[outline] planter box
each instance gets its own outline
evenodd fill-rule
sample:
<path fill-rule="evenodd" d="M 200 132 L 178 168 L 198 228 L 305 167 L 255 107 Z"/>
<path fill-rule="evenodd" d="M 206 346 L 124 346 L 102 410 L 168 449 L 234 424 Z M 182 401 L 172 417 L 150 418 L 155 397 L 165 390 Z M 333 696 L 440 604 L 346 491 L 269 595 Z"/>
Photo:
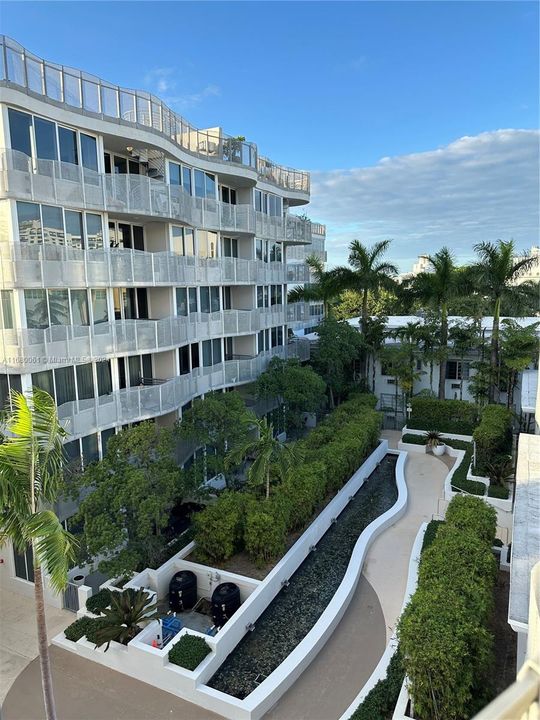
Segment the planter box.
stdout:
<path fill-rule="evenodd" d="M 473 439 L 472 435 L 465 435 L 449 433 L 442 433 L 443 437 L 449 439 L 460 440 L 472 443 Z M 411 429 L 406 426 L 404 426 L 402 430 L 402 435 L 406 434 L 425 435 L 426 430 Z M 435 427 L 431 429 L 436 429 Z"/>

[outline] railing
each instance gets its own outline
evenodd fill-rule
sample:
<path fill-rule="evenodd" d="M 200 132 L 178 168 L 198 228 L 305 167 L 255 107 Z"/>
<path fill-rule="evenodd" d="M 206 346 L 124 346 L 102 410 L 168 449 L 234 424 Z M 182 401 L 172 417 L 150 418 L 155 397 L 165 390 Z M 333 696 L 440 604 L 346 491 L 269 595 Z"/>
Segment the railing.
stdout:
<path fill-rule="evenodd" d="M 531 575 L 529 606 L 527 653 L 525 663 L 519 671 L 515 682 L 509 687 L 491 703 L 475 716 L 473 720 L 538 720 L 540 716 L 540 562 L 533 567 Z"/>
<path fill-rule="evenodd" d="M 172 378 L 159 385 L 134 387 L 115 391 L 108 395 L 88 400 L 70 402 L 59 406 L 58 413 L 60 420 L 73 437 L 85 436 L 104 428 L 151 418 L 177 410 L 195 397 L 213 390 L 254 381 L 265 368 L 272 357 L 297 357 L 301 360 L 307 360 L 309 356 L 309 342 L 295 341 L 285 346 L 280 346 L 247 360 L 230 360 L 208 367 L 197 368 L 188 374 Z"/>
<path fill-rule="evenodd" d="M 85 250 L 62 245 L 0 242 L 0 288 L 7 289 L 18 287 L 31 288 L 69 287 L 73 288 L 123 286 L 152 286 L 212 284 L 281 284 L 287 282 L 289 267 L 285 263 L 225 257 L 211 258 L 178 255 L 171 252 L 149 252 L 130 249 L 111 249 Z"/>
<path fill-rule="evenodd" d="M 72 110 L 104 119 L 120 120 L 123 125 L 138 127 L 160 135 L 170 141 L 179 148 L 199 158 L 256 170 L 261 178 L 282 188 L 309 193 L 309 173 L 280 166 L 265 158 L 258 158 L 256 145 L 236 137 L 227 136 L 219 130 L 199 130 L 163 103 L 159 98 L 148 92 L 122 88 L 87 73 L 43 60 L 29 52 L 17 42 L 5 36 L 0 36 L 0 82 L 16 86 L 51 102 L 64 104 Z"/>
<path fill-rule="evenodd" d="M 320 322 L 324 318 L 324 313 L 319 304 L 314 305 L 310 302 L 301 302 L 291 303 L 287 305 L 287 324 L 295 326 L 301 326 Z"/>
<path fill-rule="evenodd" d="M 285 323 L 285 308 L 282 304 L 266 308 L 257 308 L 250 310 L 237 310 L 233 309 L 210 313 L 193 313 L 188 316 L 173 316 L 157 320 L 119 320 L 88 326 L 56 325 L 45 329 L 0 329 L 0 373 L 16 370 L 20 372 L 34 372 L 51 367 L 90 361 L 115 355 L 166 351 L 188 343 L 217 337 L 253 334 L 261 330 Z"/>

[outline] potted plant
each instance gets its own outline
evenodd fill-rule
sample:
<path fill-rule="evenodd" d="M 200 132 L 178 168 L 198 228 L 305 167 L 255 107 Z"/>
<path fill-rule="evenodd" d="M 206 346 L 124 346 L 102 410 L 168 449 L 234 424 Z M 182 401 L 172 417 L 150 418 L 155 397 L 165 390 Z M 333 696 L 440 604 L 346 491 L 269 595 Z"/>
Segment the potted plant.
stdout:
<path fill-rule="evenodd" d="M 441 456 L 445 453 L 446 447 L 445 443 L 443 441 L 442 434 L 438 431 L 432 430 L 425 433 L 425 442 L 428 449 L 432 451 L 433 454 L 437 456 Z"/>

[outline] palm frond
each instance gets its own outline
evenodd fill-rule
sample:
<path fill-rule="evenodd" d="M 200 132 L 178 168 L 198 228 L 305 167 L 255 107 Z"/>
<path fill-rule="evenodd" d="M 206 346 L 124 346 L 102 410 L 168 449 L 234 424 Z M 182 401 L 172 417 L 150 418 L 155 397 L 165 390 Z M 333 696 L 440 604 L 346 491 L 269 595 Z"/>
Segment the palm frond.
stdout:
<path fill-rule="evenodd" d="M 27 542 L 31 542 L 34 550 L 34 563 L 47 569 L 51 585 L 56 592 L 61 592 L 67 585 L 67 575 L 70 565 L 75 559 L 75 552 L 76 542 L 74 537 L 64 529 L 55 513 L 50 510 L 42 510 L 32 515 L 25 524 L 24 531 Z"/>

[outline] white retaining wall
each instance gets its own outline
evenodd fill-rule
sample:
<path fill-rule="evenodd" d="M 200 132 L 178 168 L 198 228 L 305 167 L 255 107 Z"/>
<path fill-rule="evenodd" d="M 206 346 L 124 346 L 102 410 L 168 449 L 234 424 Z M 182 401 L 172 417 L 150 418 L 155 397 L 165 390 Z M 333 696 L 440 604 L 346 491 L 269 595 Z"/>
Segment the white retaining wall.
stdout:
<path fill-rule="evenodd" d="M 443 438 L 465 441 L 466 442 L 473 442 L 473 438 L 472 435 L 464 435 L 449 433 L 441 433 L 443 436 Z M 407 434 L 421 435 L 425 435 L 427 431 L 423 430 L 413 429 L 404 426 L 402 430 L 402 435 Z"/>

